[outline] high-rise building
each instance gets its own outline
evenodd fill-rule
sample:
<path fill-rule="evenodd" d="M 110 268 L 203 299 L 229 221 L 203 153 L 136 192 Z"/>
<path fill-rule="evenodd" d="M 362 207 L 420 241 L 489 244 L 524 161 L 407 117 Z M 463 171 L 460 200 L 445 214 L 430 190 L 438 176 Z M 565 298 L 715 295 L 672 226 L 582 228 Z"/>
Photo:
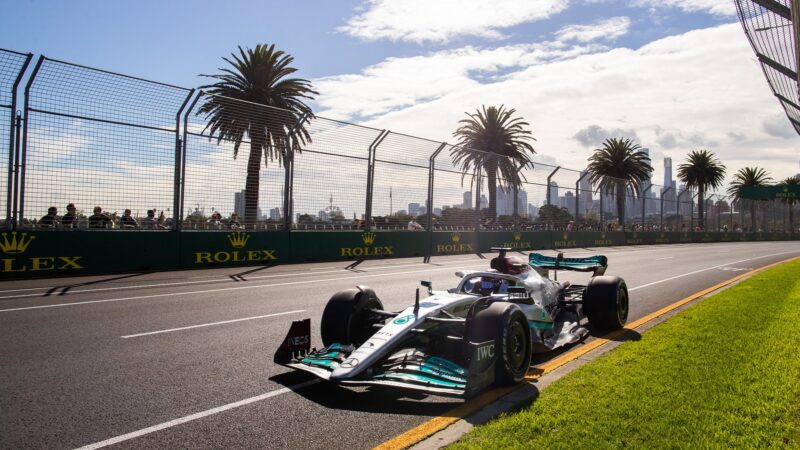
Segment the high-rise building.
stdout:
<path fill-rule="evenodd" d="M 408 206 L 408 214 L 412 216 L 418 216 L 420 213 L 420 204 L 418 203 L 409 203 Z"/>
<path fill-rule="evenodd" d="M 472 192 L 468 191 L 463 193 L 463 202 L 461 206 L 463 208 L 467 209 L 471 209 L 472 207 Z"/>
<path fill-rule="evenodd" d="M 241 190 L 240 192 L 234 192 L 234 212 L 240 217 L 240 221 L 244 219 L 245 205 L 245 190 Z M 262 219 L 262 212 L 260 206 L 257 210 L 257 219 Z"/>
<path fill-rule="evenodd" d="M 555 181 L 551 181 L 549 187 L 549 199 L 548 203 L 552 204 L 553 205 L 558 205 L 558 197 L 559 199 L 558 190 L 558 185 Z"/>
<path fill-rule="evenodd" d="M 674 186 L 672 178 L 672 159 L 667 156 L 664 160 L 664 187 L 670 187 Z"/>
<path fill-rule="evenodd" d="M 527 211 L 526 205 L 528 204 L 528 199 L 527 192 L 523 190 L 519 190 L 518 192 L 517 207 L 517 211 L 518 215 L 526 215 Z"/>
<path fill-rule="evenodd" d="M 274 221 L 280 220 L 281 216 L 281 209 L 279 208 L 271 208 L 269 211 L 269 216 L 270 220 L 276 220 Z"/>
<path fill-rule="evenodd" d="M 504 215 L 508 215 L 512 214 L 508 211 L 508 203 L 509 197 L 513 196 L 513 192 L 508 192 L 501 187 L 499 185 L 496 189 L 496 216 Z M 513 199 L 510 200 L 513 202 Z"/>
<path fill-rule="evenodd" d="M 592 195 L 590 183 L 589 179 L 590 177 L 587 173 L 587 171 L 582 171 L 580 174 L 581 178 L 579 184 L 579 194 L 578 192 L 580 207 L 580 212 L 584 214 L 591 210 L 592 206 Z"/>

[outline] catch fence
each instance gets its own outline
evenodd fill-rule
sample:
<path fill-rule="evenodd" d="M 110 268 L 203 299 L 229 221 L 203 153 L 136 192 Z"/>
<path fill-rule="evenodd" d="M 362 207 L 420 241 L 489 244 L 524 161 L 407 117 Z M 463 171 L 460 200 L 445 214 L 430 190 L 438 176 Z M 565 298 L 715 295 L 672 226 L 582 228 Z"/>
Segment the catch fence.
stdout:
<path fill-rule="evenodd" d="M 275 108 L 42 57 L 32 64 L 31 56 L 0 49 L 0 140 L 9 156 L 0 160 L 0 191 L 0 202 L 5 202 L 5 229 L 58 229 L 68 203 L 77 207 L 73 228 L 194 230 L 394 230 L 419 229 L 450 231 L 491 230 L 540 231 L 550 230 L 605 231 L 621 228 L 646 231 L 735 231 L 791 231 L 797 206 L 793 203 L 736 201 L 722 193 L 705 193 L 701 218 L 698 191 L 652 184 L 652 179 L 627 184 L 620 199 L 616 189 L 603 189 L 583 170 L 555 166 L 535 160 L 533 164 L 505 161 L 517 170 L 491 178 L 485 169 L 461 164 L 455 156 L 466 151 L 482 155 L 484 160 L 504 158 L 446 143 Z M 91 217 L 98 206 L 110 220 L 101 222 Z M 58 207 L 54 224 L 47 217 L 49 207 Z M 24 101 L 18 118 L 16 95 L 20 90 Z"/>

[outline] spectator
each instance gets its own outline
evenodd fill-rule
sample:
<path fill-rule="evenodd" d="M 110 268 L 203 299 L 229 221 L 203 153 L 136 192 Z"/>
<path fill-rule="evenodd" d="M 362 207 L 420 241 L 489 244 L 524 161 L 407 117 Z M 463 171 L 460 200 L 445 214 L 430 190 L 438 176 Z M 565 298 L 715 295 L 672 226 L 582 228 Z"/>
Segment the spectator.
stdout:
<path fill-rule="evenodd" d="M 125 209 L 122 217 L 120 217 L 119 223 L 120 229 L 138 229 L 138 224 L 135 219 L 131 215 L 131 209 Z"/>
<path fill-rule="evenodd" d="M 408 222 L 407 229 L 410 230 L 421 230 L 424 228 L 413 218 Z"/>
<path fill-rule="evenodd" d="M 91 229 L 102 229 L 109 228 L 112 222 L 110 217 L 104 213 L 102 213 L 102 208 L 99 206 L 95 206 L 93 211 L 93 215 L 88 218 L 88 227 Z"/>
<path fill-rule="evenodd" d="M 53 206 L 48 208 L 47 215 L 44 216 L 39 220 L 38 225 L 39 228 L 50 229 L 56 228 L 58 224 L 57 208 Z"/>
<path fill-rule="evenodd" d="M 229 229 L 234 230 L 239 230 L 243 229 L 243 227 L 239 219 L 239 217 L 237 213 L 232 213 L 230 220 L 229 219 L 228 225 Z"/>
<path fill-rule="evenodd" d="M 155 209 L 151 209 L 147 211 L 147 217 L 144 218 L 142 222 L 142 229 L 154 230 L 163 228 L 159 224 L 157 219 L 155 217 Z"/>
<path fill-rule="evenodd" d="M 222 225 L 222 217 L 220 213 L 216 211 L 214 212 L 213 212 L 211 217 L 208 221 L 209 227 L 212 229 L 221 229 Z"/>
<path fill-rule="evenodd" d="M 73 229 L 77 228 L 78 223 L 78 219 L 76 213 L 76 209 L 73 203 L 68 203 L 70 204 L 66 205 L 67 213 L 62 217 L 61 222 L 62 228 L 69 229 Z"/>
<path fill-rule="evenodd" d="M 571 232 L 575 231 L 575 226 L 574 221 L 569 221 L 568 225 L 567 223 L 566 231 Z"/>

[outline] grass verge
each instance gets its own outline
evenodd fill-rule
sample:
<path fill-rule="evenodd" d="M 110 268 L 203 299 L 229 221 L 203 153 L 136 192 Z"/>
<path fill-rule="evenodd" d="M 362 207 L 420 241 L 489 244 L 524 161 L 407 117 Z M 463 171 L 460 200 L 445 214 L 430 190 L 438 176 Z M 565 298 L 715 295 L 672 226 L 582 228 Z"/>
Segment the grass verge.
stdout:
<path fill-rule="evenodd" d="M 800 276 L 799 259 L 757 275 L 703 301 L 645 333 L 639 341 L 628 342 L 550 385 L 532 405 L 520 412 L 506 415 L 474 429 L 449 449 L 481 448 L 706 448 L 750 448 L 771 446 L 800 448 Z"/>

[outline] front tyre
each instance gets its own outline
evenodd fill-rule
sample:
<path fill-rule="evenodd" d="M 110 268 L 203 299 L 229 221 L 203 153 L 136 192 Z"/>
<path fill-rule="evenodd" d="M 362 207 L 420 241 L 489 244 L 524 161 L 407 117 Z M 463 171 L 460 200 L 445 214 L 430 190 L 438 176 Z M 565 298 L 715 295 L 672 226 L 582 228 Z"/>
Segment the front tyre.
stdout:
<path fill-rule="evenodd" d="M 626 325 L 629 309 L 629 298 L 626 284 L 620 277 L 612 276 L 599 276 L 591 278 L 585 290 L 583 310 L 589 320 L 590 324 L 599 331 L 606 332 L 622 329 Z"/>
<path fill-rule="evenodd" d="M 321 335 L 323 343 L 326 346 L 336 343 L 358 347 L 364 343 L 374 332 L 373 325 L 380 322 L 381 318 L 374 315 L 369 310 L 373 309 L 382 310 L 383 306 L 371 288 L 360 286 L 356 289 L 348 289 L 337 293 L 330 298 L 323 312 L 321 323 Z"/>
<path fill-rule="evenodd" d="M 531 360 L 531 337 L 527 318 L 518 305 L 506 302 L 496 302 L 476 314 L 470 334 L 472 342 L 483 342 L 494 339 L 496 359 L 494 371 L 495 385 L 510 385 L 523 380 L 529 368 Z"/>

